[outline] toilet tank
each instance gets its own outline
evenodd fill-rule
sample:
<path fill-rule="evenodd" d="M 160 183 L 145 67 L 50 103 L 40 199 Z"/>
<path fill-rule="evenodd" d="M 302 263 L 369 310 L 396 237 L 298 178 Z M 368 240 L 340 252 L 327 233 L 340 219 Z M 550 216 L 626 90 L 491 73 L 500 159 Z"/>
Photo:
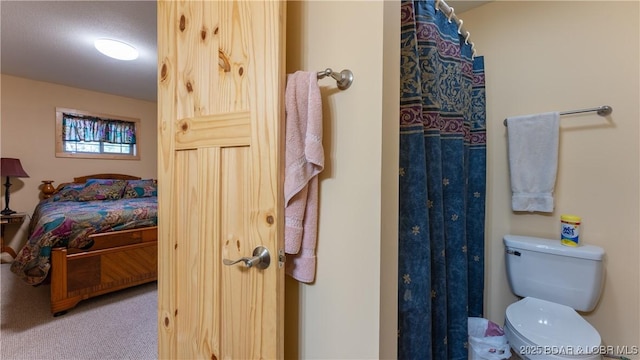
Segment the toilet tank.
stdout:
<path fill-rule="evenodd" d="M 594 309 L 601 294 L 604 277 L 603 261 L 604 249 L 591 245 L 581 245 L 577 247 L 570 247 L 561 244 L 559 240 L 553 240 L 533 237 L 513 235 L 505 235 L 503 239 L 505 250 L 506 271 L 509 284 L 513 293 L 521 297 L 532 297 L 569 306 L 576 310 L 588 312 Z"/>

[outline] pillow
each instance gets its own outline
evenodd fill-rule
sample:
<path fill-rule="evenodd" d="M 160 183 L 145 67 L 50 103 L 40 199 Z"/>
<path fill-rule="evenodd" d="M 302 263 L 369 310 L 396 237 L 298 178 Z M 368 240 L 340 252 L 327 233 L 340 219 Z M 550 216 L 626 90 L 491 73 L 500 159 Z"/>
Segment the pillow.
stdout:
<path fill-rule="evenodd" d="M 78 201 L 108 200 L 116 200 L 121 198 L 126 184 L 126 180 L 102 179 L 88 179 L 85 185 L 80 192 L 78 196 Z"/>
<path fill-rule="evenodd" d="M 129 180 L 124 190 L 123 198 L 136 198 L 157 196 L 157 184 L 155 180 L 151 179 L 145 179 L 143 180 Z"/>
<path fill-rule="evenodd" d="M 58 191 L 51 196 L 49 201 L 55 202 L 58 201 L 77 201 L 80 191 L 84 188 L 85 184 L 70 183 L 70 184 L 65 185 Z"/>

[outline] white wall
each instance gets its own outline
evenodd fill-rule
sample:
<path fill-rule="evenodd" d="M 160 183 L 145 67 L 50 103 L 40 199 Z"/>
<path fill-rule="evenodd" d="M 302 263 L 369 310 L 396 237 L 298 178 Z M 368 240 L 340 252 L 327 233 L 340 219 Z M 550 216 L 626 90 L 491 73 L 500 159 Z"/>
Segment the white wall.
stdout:
<path fill-rule="evenodd" d="M 573 213 L 583 217 L 580 238 L 583 243 L 601 246 L 606 250 L 605 262 L 606 274 L 604 290 L 599 306 L 585 317 L 600 333 L 606 345 L 640 345 L 640 261 L 639 203 L 640 171 L 639 137 L 640 109 L 640 2 L 594 1 L 495 1 L 460 15 L 480 54 L 485 56 L 487 93 L 488 137 L 487 280 L 487 317 L 502 324 L 506 306 L 515 300 L 506 282 L 502 236 L 507 233 L 531 235 L 559 239 L 559 220 L 562 213 Z M 555 190 L 556 209 L 551 215 L 512 213 L 507 153 L 506 130 L 501 121 L 508 116 L 595 107 L 606 104 L 613 107 L 613 114 L 607 119 L 593 113 L 576 116 L 561 116 L 559 170 Z"/>
<path fill-rule="evenodd" d="M 311 285 L 299 284 L 288 278 L 286 285 L 286 358 L 313 359 L 379 359 L 381 351 L 395 354 L 395 349 L 380 349 L 381 261 L 386 261 L 388 254 L 382 254 L 382 180 L 383 114 L 398 112 L 396 99 L 396 110 L 383 111 L 383 98 L 388 89 L 383 89 L 384 6 L 382 1 L 306 1 L 288 3 L 287 18 L 287 73 L 302 70 L 318 71 L 330 67 L 337 71 L 347 68 L 353 71 L 355 79 L 353 85 L 345 91 L 338 90 L 333 79 L 320 80 L 324 106 L 324 142 L 326 166 L 320 177 L 320 207 L 317 274 L 315 283 Z M 392 340 L 384 343 L 394 343 L 396 336 L 395 309 L 385 315 L 385 326 L 392 328 Z M 397 235 L 392 228 L 397 210 L 385 228 L 385 234 Z M 385 304 L 392 302 L 396 295 L 394 285 L 384 300 Z M 395 255 L 389 254 L 392 258 L 389 268 L 394 269 Z M 394 248 L 391 240 L 383 246 Z M 385 185 L 395 180 L 385 178 Z M 399 71 L 398 65 L 392 71 Z M 391 121 L 397 122 L 397 115 Z"/>

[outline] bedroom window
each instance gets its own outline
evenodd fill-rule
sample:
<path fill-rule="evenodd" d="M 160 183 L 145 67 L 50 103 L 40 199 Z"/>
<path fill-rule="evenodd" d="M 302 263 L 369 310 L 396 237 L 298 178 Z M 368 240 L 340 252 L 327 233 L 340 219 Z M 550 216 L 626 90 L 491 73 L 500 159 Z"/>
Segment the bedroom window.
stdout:
<path fill-rule="evenodd" d="M 139 159 L 138 148 L 138 130 L 139 120 L 137 119 L 119 117 L 110 115 L 96 114 L 70 109 L 56 108 L 56 157 L 115 159 Z"/>

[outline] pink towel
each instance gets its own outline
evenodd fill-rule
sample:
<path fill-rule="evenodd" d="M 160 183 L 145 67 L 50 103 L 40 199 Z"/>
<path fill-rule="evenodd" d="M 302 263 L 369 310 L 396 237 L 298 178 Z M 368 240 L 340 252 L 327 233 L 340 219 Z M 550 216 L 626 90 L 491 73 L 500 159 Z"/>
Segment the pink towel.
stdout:
<path fill-rule="evenodd" d="M 286 273 L 301 282 L 313 282 L 315 278 L 316 258 L 315 251 L 317 239 L 318 207 L 318 175 L 324 168 L 324 157 L 322 143 L 322 104 L 316 73 L 299 71 L 288 75 L 285 94 L 286 126 L 285 176 L 284 184 L 285 208 L 285 251 L 288 255 L 286 261 Z"/>

